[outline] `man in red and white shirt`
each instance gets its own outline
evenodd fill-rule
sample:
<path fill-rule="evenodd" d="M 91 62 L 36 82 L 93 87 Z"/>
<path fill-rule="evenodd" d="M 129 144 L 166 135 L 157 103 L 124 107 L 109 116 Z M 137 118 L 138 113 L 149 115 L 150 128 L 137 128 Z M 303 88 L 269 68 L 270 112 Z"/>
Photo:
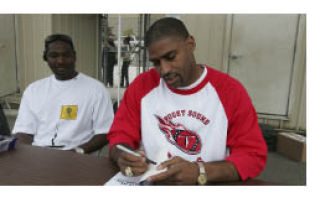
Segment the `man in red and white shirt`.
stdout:
<path fill-rule="evenodd" d="M 108 136 L 111 156 L 118 164 L 122 173 L 137 176 L 142 174 L 149 168 L 145 158 L 154 159 L 160 150 L 166 150 L 169 160 L 163 161 L 159 168 L 168 170 L 150 177 L 146 180 L 160 184 L 204 184 L 208 181 L 213 182 L 243 180 L 255 177 L 260 174 L 265 165 L 267 156 L 267 148 L 259 127 L 255 110 L 245 89 L 238 81 L 229 76 L 210 67 L 196 63 L 193 52 L 196 46 L 194 38 L 190 35 L 182 22 L 174 18 L 164 18 L 155 22 L 146 33 L 145 43 L 149 53 L 149 58 L 155 67 L 137 77 L 126 91 L 116 115 Z M 121 144 L 134 150 L 142 148 L 141 157 L 131 155 L 116 148 L 115 144 Z"/>

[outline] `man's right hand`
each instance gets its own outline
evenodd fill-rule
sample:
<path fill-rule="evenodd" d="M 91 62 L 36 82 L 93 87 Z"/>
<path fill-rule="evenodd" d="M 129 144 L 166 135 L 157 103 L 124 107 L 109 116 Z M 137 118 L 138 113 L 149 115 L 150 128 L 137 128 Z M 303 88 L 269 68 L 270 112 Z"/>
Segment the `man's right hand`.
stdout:
<path fill-rule="evenodd" d="M 113 146 L 111 150 L 111 156 L 113 160 L 117 163 L 121 171 L 124 175 L 126 175 L 125 170 L 127 167 L 131 167 L 131 170 L 133 174 L 133 176 L 137 176 L 141 175 L 147 171 L 148 169 L 148 165 L 146 162 L 145 153 L 142 151 L 138 151 L 137 154 L 138 152 L 141 156 L 142 157 L 138 157 L 130 154 L 121 150 L 120 150 L 115 146 Z"/>
<path fill-rule="evenodd" d="M 148 164 L 146 163 L 145 154 L 143 151 L 139 151 L 138 153 L 143 156 L 142 157 L 138 157 L 130 154 L 123 151 L 121 151 L 117 163 L 119 166 L 122 173 L 125 174 L 125 170 L 128 166 L 132 168 L 131 169 L 133 174 L 133 176 L 137 176 L 141 175 L 146 172 L 148 168 Z"/>

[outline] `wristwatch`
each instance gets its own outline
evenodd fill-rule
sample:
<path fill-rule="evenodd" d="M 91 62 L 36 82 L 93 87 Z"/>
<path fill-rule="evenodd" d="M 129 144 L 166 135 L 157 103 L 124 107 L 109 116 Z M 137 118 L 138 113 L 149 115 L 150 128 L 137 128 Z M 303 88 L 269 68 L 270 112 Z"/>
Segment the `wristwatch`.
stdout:
<path fill-rule="evenodd" d="M 85 152 L 83 148 L 79 147 L 75 147 L 74 149 L 76 153 L 83 154 L 85 154 Z"/>
<path fill-rule="evenodd" d="M 205 185 L 207 182 L 207 176 L 204 165 L 202 162 L 197 162 L 197 163 L 199 167 L 199 175 L 197 179 L 198 184 L 201 185 Z"/>

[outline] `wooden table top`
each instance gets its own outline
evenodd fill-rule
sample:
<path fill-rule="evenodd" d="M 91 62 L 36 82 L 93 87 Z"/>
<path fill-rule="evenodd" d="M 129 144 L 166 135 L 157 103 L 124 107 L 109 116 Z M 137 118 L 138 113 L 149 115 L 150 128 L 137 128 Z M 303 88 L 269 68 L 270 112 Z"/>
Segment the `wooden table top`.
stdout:
<path fill-rule="evenodd" d="M 102 185 L 115 175 L 119 170 L 117 166 L 107 157 L 100 157 L 86 154 L 84 155 L 69 151 L 56 150 L 51 148 L 32 146 L 31 145 L 17 144 L 14 150 L 0 153 L 0 185 Z M 243 181 L 216 183 L 211 185 L 282 185 L 255 179 L 250 179 L 252 180 Z"/>

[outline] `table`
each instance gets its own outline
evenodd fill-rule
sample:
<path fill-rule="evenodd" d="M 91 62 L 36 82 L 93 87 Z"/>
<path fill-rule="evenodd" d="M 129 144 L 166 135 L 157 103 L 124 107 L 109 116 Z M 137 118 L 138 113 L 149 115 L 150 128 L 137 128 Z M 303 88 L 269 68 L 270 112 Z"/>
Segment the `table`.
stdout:
<path fill-rule="evenodd" d="M 14 150 L 0 153 L 0 185 L 102 185 L 119 171 L 115 164 L 108 157 L 100 157 L 84 154 L 84 155 L 69 151 L 56 150 L 51 148 L 31 146 L 32 145 L 17 144 Z"/>
<path fill-rule="evenodd" d="M 87 154 L 83 155 L 69 151 L 56 150 L 51 148 L 42 147 L 20 144 L 18 143 L 15 149 L 7 152 L 0 153 L 0 185 L 102 185 L 115 175 L 119 170 L 117 166 L 107 157 L 99 157 Z M 255 179 L 249 179 L 251 180 L 243 181 L 215 183 L 212 185 L 284 185 L 282 184 L 277 184 Z"/>

